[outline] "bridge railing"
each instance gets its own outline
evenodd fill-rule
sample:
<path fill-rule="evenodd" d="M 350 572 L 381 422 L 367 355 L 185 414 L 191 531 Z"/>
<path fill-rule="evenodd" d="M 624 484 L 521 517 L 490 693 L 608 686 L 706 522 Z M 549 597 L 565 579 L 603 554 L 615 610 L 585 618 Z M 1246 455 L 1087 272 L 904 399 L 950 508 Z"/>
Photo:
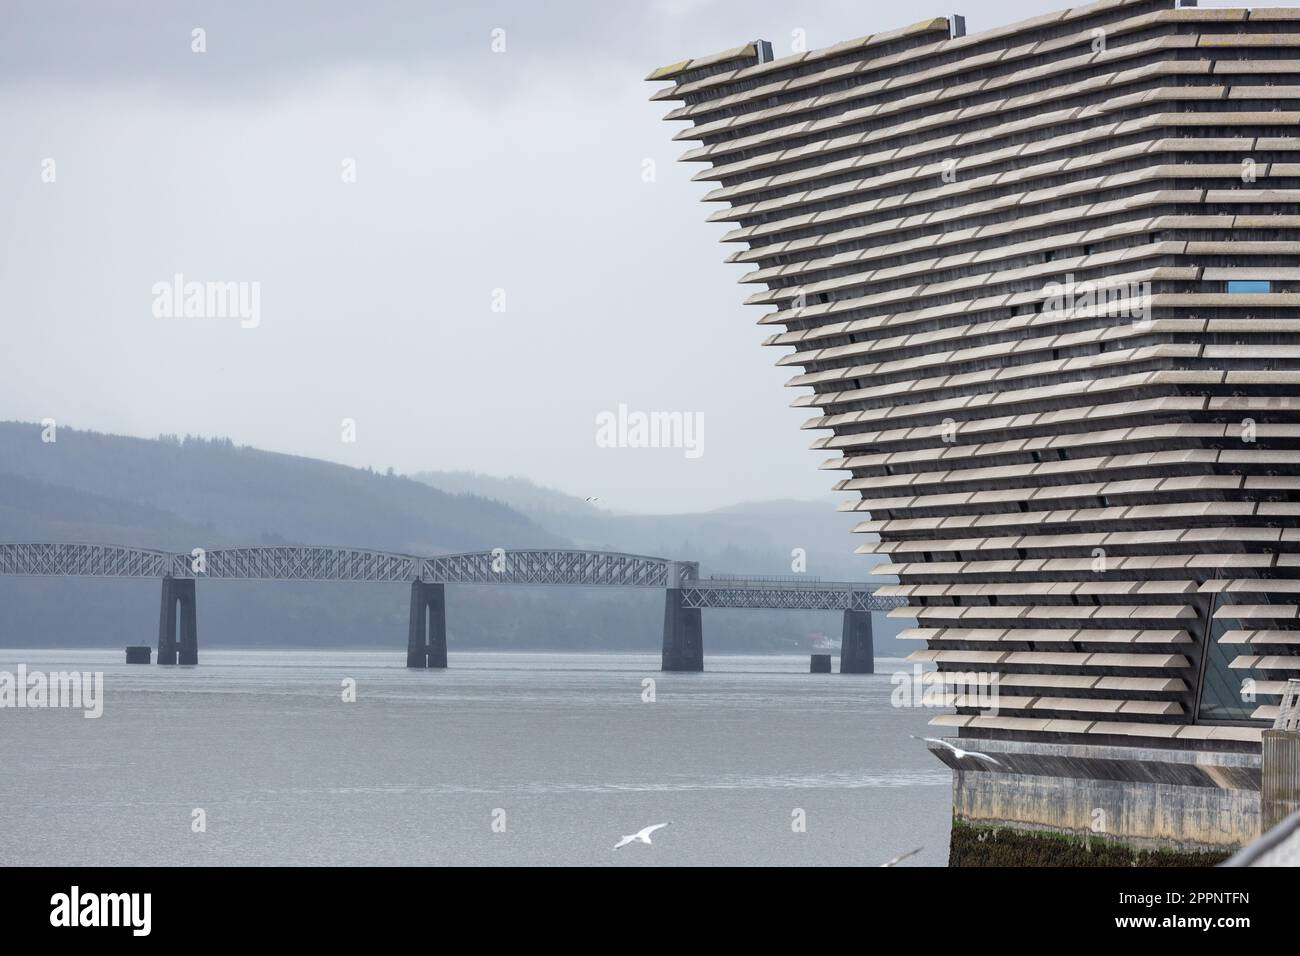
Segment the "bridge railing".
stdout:
<path fill-rule="evenodd" d="M 751 583 L 755 582 L 768 583 L 781 583 L 815 585 L 819 584 L 823 580 L 818 576 L 799 574 L 784 575 L 712 574 L 705 578 L 700 578 L 701 582 L 717 582 L 725 584 L 732 582 Z"/>

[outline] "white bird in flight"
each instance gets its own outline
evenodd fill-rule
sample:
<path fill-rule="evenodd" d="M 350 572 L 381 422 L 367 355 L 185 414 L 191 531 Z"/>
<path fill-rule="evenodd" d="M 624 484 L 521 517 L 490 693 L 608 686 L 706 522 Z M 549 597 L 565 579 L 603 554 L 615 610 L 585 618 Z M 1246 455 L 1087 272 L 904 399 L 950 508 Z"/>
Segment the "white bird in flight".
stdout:
<path fill-rule="evenodd" d="M 648 845 L 652 845 L 650 835 L 654 832 L 669 825 L 669 822 L 650 825 L 632 835 L 625 835 L 614 847 L 615 850 L 634 842 L 640 842 Z"/>
<path fill-rule="evenodd" d="M 903 853 L 894 857 L 888 861 L 880 865 L 882 867 L 891 867 L 906 859 L 919 853 L 923 848 L 917 848 L 911 851 Z"/>
<path fill-rule="evenodd" d="M 958 760 L 969 757 L 986 762 L 999 767 L 1003 766 L 998 760 L 984 753 L 964 750 L 942 739 L 930 737 L 922 738 L 910 735 L 915 739 L 937 744 L 951 751 Z"/>

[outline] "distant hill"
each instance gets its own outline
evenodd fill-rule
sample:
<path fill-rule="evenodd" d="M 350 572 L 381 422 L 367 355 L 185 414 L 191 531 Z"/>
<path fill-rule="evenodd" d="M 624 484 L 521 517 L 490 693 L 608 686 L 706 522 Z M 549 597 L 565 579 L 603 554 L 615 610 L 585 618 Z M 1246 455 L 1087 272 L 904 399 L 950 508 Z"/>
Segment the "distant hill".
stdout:
<path fill-rule="evenodd" d="M 856 547 L 869 538 L 849 533 L 862 515 L 836 511 L 838 499 L 829 495 L 822 501 L 783 500 L 737 504 L 701 513 L 650 515 L 617 513 L 603 509 L 581 499 L 519 478 L 504 479 L 462 471 L 456 472 L 418 472 L 411 477 L 446 491 L 473 492 L 499 500 L 534 520 L 538 525 L 573 542 L 577 546 L 659 555 L 700 561 L 704 573 L 792 574 L 795 549 L 802 549 L 806 574 L 827 579 L 863 580 L 880 558 L 853 554 Z"/>
<path fill-rule="evenodd" d="M 24 478 L 17 475 L 0 472 L 0 540 L 12 542 L 36 541 L 121 543 L 170 550 L 180 550 L 185 542 L 217 541 L 212 530 L 185 521 L 173 514 L 151 506 Z"/>
<path fill-rule="evenodd" d="M 428 554 L 507 547 L 598 547 L 699 560 L 705 572 L 788 573 L 792 547 L 808 551 L 808 573 L 831 579 L 862 571 L 863 562 L 852 555 L 851 516 L 836 514 L 830 504 L 793 502 L 741 505 L 700 515 L 647 516 L 616 515 L 526 480 L 441 472 L 422 473 L 422 480 L 234 445 L 228 439 L 122 437 L 61 427 L 54 443 L 42 443 L 39 425 L 3 421 L 0 425 L 0 541 L 99 541 L 187 551 L 196 546 L 287 543 L 331 544 Z M 200 646 L 352 646 L 404 648 L 408 599 L 403 585 L 216 582 L 200 586 Z M 448 629 L 453 648 L 656 650 L 660 639 L 662 597 L 658 592 L 467 587 L 448 590 Z M 82 578 L 71 582 L 0 577 L 0 643 L 9 646 L 100 646 L 156 642 L 157 582 Z M 706 625 L 707 651 L 801 650 L 820 637 L 838 637 L 839 616 L 823 612 L 710 612 Z M 882 652 L 898 652 L 884 636 L 898 628 L 877 618 Z"/>
<path fill-rule="evenodd" d="M 452 494 L 472 494 L 496 500 L 543 523 L 540 519 L 560 520 L 570 517 L 599 517 L 603 511 L 597 505 L 560 491 L 538 485 L 523 477 L 497 477 L 469 471 L 454 470 L 450 471 L 425 471 L 413 473 L 411 478 Z"/>
<path fill-rule="evenodd" d="M 148 440 L 60 428 L 55 443 L 42 443 L 37 425 L 0 422 L 0 472 L 45 484 L 149 508 L 186 528 L 200 527 L 244 543 L 287 542 L 343 545 L 422 553 L 437 553 L 495 547 L 506 541 L 512 547 L 557 546 L 565 542 L 501 502 L 476 496 L 448 494 L 416 481 L 318 460 L 233 445 L 228 439 L 174 438 Z M 202 542 L 177 538 L 171 546 L 186 550 Z M 61 516 L 52 511 L 45 515 L 53 521 Z M 21 500 L 9 504 L 21 510 Z"/>

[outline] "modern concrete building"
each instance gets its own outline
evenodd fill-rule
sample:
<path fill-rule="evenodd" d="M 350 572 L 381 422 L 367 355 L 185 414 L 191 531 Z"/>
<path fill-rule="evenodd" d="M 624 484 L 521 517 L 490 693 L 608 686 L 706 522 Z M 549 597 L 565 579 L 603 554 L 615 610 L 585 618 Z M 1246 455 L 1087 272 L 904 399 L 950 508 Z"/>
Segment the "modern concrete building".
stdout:
<path fill-rule="evenodd" d="M 815 430 L 863 531 L 879 537 L 858 551 L 883 554 L 913 617 L 914 661 L 932 662 L 957 691 L 933 723 L 998 763 L 937 752 L 954 770 L 954 816 L 959 823 L 1096 837 L 1132 848 L 1224 852 L 1258 836 L 1261 732 L 1271 726 L 1286 679 L 1300 675 L 1300 82 L 1300 9 L 1201 9 L 1167 0 L 1109 0 L 966 36 L 962 17 L 940 18 L 779 59 L 764 40 L 653 71 L 689 151 L 727 233 L 771 335 Z M 996 709 L 977 708 L 972 685 L 996 690 Z"/>

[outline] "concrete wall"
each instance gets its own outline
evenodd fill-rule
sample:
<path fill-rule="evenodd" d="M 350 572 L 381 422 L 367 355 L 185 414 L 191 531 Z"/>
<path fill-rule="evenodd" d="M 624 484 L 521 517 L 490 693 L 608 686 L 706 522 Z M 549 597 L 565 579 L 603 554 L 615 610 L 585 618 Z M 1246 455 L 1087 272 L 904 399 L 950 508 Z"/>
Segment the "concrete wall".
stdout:
<path fill-rule="evenodd" d="M 954 775 L 954 817 L 973 825 L 998 826 L 1110 838 L 1138 849 L 1171 848 L 1181 850 L 1236 849 L 1253 840 L 1259 834 L 1259 795 L 1257 791 L 1225 790 L 1139 782 L 1028 777 L 978 772 Z M 1102 830 L 1092 830 L 1098 808 L 1105 813 Z"/>
<path fill-rule="evenodd" d="M 1246 753 L 1214 753 L 998 741 L 980 743 L 981 750 L 998 760 L 1005 770 L 996 769 L 975 758 L 956 759 L 950 752 L 931 748 L 954 769 L 953 818 L 965 824 L 1105 838 L 1140 850 L 1157 849 L 1187 851 L 1232 850 L 1252 842 L 1260 833 L 1259 756 Z"/>

